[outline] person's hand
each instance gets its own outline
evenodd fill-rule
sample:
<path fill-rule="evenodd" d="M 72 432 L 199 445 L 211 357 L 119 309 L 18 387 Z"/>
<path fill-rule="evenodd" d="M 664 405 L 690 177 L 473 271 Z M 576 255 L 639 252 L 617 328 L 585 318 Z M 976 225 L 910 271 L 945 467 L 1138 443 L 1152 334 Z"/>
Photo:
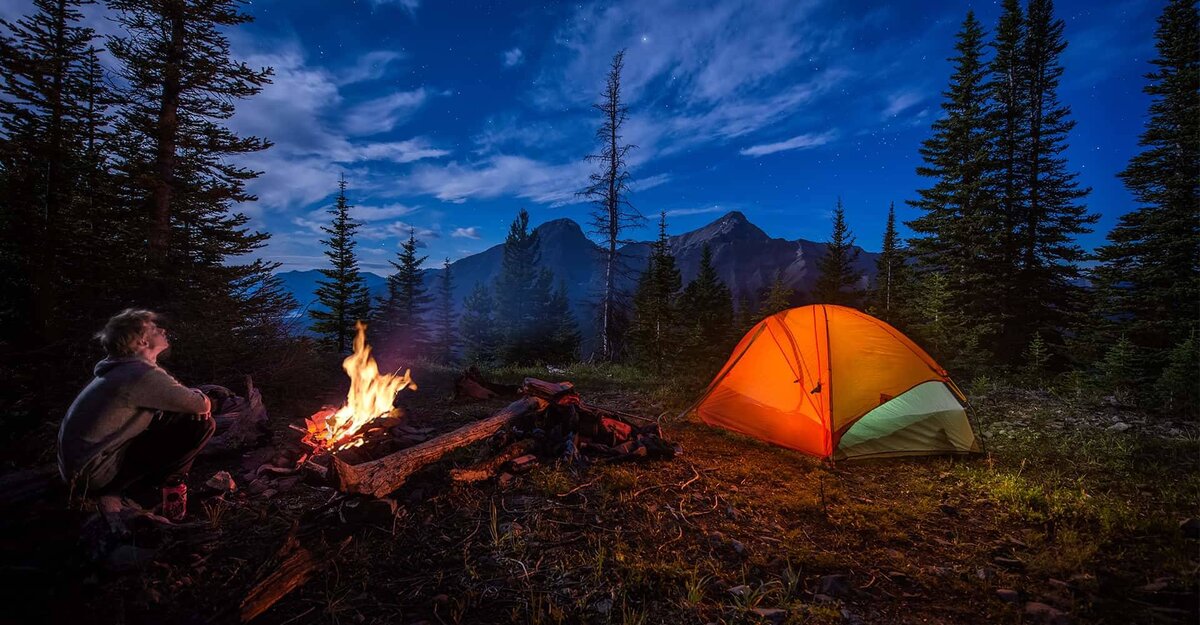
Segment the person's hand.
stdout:
<path fill-rule="evenodd" d="M 211 418 L 211 412 L 204 412 L 206 413 L 194 414 L 188 415 L 189 420 L 199 422 L 201 422 Z"/>

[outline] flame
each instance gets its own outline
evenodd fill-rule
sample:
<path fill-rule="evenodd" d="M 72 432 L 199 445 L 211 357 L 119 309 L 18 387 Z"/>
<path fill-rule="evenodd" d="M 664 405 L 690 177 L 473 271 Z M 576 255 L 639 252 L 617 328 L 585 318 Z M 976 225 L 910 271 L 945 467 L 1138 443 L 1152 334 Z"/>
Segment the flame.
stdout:
<path fill-rule="evenodd" d="M 352 381 L 345 405 L 338 409 L 329 407 L 318 412 L 307 420 L 308 438 L 316 447 L 340 450 L 361 445 L 363 440 L 358 433 L 366 424 L 392 411 L 395 395 L 406 388 L 416 391 L 417 386 L 411 379 L 410 370 L 405 370 L 403 375 L 380 373 L 365 337 L 366 325 L 360 321 L 356 323 L 357 332 L 353 353 L 343 361 L 343 368 Z"/>

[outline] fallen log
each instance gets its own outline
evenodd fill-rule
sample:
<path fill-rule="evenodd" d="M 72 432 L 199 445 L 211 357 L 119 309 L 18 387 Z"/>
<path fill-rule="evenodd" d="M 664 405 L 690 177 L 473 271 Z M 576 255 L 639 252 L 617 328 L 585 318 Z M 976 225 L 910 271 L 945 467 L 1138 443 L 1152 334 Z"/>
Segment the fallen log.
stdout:
<path fill-rule="evenodd" d="M 7 511 L 22 508 L 35 501 L 49 498 L 52 494 L 64 489 L 60 480 L 58 469 L 56 465 L 51 464 L 29 469 L 19 470 L 0 476 L 0 510 Z"/>
<path fill-rule="evenodd" d="M 340 490 L 344 492 L 367 494 L 379 497 L 385 496 L 402 486 L 410 475 L 423 467 L 436 461 L 452 451 L 488 437 L 521 417 L 544 410 L 548 402 L 536 397 L 526 397 L 512 403 L 489 418 L 473 423 L 409 448 L 401 450 L 379 459 L 353 465 L 340 460 L 335 454 L 333 465 L 336 472 Z"/>
<path fill-rule="evenodd" d="M 533 439 L 524 439 L 514 443 L 495 456 L 465 468 L 451 470 L 450 475 L 454 481 L 471 483 L 483 481 L 492 478 L 501 466 L 510 460 L 530 453 L 536 449 L 538 443 Z"/>

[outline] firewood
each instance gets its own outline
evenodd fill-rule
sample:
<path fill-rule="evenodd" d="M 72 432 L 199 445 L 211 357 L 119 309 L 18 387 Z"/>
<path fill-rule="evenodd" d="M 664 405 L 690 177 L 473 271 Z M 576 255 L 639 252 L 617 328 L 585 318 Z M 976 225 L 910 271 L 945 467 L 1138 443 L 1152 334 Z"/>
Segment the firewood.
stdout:
<path fill-rule="evenodd" d="M 574 385 L 570 382 L 553 383 L 534 378 L 525 378 L 522 388 L 522 392 L 529 396 L 538 397 L 551 402 L 556 401 L 565 395 L 574 393 Z"/>
<path fill-rule="evenodd" d="M 455 398 L 460 399 L 484 399 L 516 397 L 519 393 L 519 387 L 515 385 L 506 385 L 493 383 L 486 380 L 476 367 L 472 366 L 465 370 L 456 381 L 455 388 Z"/>
<path fill-rule="evenodd" d="M 456 481 L 472 483 L 486 480 L 494 476 L 501 465 L 512 459 L 532 452 L 536 446 L 536 441 L 532 439 L 524 439 L 511 444 L 497 455 L 466 468 L 450 470 L 451 478 Z"/>
<path fill-rule="evenodd" d="M 253 587 L 241 603 L 239 609 L 241 623 L 245 623 L 260 615 L 293 590 L 305 584 L 319 568 L 329 561 L 329 548 L 319 548 L 313 552 L 298 543 L 290 535 L 280 553 L 288 552 L 287 556 L 274 571 Z M 349 543 L 352 537 L 346 537 L 339 546 L 339 551 Z"/>
<path fill-rule="evenodd" d="M 458 429 L 425 442 L 378 459 L 354 465 L 349 464 L 334 456 L 334 464 L 340 489 L 345 492 L 359 493 L 382 497 L 401 487 L 410 475 L 423 467 L 436 461 L 452 451 L 488 437 L 519 418 L 546 409 L 547 402 L 536 397 L 527 397 L 516 401 L 487 419 L 466 425 Z"/>

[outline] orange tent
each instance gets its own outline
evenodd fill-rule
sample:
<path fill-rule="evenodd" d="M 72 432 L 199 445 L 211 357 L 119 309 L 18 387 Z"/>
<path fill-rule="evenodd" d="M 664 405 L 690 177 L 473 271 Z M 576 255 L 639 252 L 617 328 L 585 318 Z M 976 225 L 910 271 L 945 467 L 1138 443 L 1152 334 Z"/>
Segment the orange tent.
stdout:
<path fill-rule="evenodd" d="M 885 322 L 851 308 L 833 305 L 811 305 L 777 313 L 756 324 L 739 342 L 731 356 L 695 406 L 703 422 L 732 430 L 778 445 L 821 457 L 839 458 L 978 452 L 979 446 L 964 409 L 965 398 L 945 372 L 923 349 Z"/>

